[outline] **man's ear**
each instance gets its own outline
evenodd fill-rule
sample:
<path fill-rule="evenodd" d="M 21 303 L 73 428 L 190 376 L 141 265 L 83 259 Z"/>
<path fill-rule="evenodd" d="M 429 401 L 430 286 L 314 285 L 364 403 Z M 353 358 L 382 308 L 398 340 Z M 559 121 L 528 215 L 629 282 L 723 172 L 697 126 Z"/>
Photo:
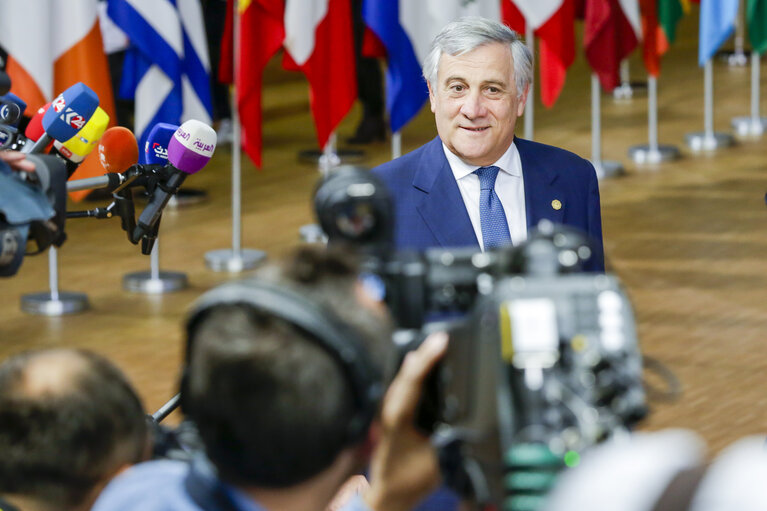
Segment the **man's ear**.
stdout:
<path fill-rule="evenodd" d="M 432 113 L 435 113 L 436 108 L 435 101 L 435 94 L 432 88 L 431 84 L 429 80 L 427 80 L 427 85 L 429 93 L 430 108 Z"/>
<path fill-rule="evenodd" d="M 530 88 L 530 84 L 527 84 L 523 93 L 519 101 L 517 111 L 517 116 L 519 117 L 523 115 L 526 105 Z"/>

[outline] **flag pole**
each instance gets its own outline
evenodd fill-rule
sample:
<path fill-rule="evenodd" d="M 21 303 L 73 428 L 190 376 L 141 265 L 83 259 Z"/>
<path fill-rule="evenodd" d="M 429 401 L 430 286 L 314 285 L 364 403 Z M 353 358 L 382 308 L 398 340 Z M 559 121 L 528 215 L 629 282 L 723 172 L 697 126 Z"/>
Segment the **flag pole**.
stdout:
<path fill-rule="evenodd" d="M 658 140 L 658 120 L 657 77 L 650 75 L 648 77 L 648 144 L 632 146 L 627 153 L 633 162 L 640 165 L 645 164 L 654 164 L 675 159 L 680 156 L 680 152 L 678 148 L 672 145 L 659 145 Z"/>
<path fill-rule="evenodd" d="M 613 97 L 617 100 L 630 100 L 633 95 L 633 90 L 630 81 L 630 68 L 628 59 L 621 60 L 620 69 L 620 78 L 621 82 L 620 85 L 613 90 Z"/>
<path fill-rule="evenodd" d="M 735 30 L 734 47 L 734 51 L 723 51 L 718 53 L 722 59 L 731 67 L 745 67 L 749 62 L 744 50 L 745 32 L 745 10 L 744 8 L 745 0 L 740 0 L 738 7 L 738 14 L 734 21 Z"/>
<path fill-rule="evenodd" d="M 710 57 L 704 65 L 704 131 L 700 132 L 688 133 L 685 137 L 688 146 L 694 151 L 713 151 L 720 148 L 729 146 L 734 143 L 733 137 L 727 133 L 715 132 L 713 126 L 713 67 Z"/>
<path fill-rule="evenodd" d="M 524 138 L 528 140 L 532 140 L 534 135 L 534 105 L 535 101 L 534 84 L 534 65 L 533 67 L 533 76 L 530 80 L 526 106 L 525 105 L 524 120 Z M 532 26 L 529 22 L 526 22 L 526 43 L 532 55 L 535 55 L 534 30 Z"/>
<path fill-rule="evenodd" d="M 59 291 L 57 250 L 56 246 L 51 246 L 48 251 L 49 273 L 49 292 L 44 292 L 21 295 L 21 310 L 29 314 L 51 316 L 59 316 L 81 312 L 90 307 L 87 296 L 83 293 Z"/>
<path fill-rule="evenodd" d="M 601 155 L 602 151 L 601 144 L 601 94 L 599 81 L 596 74 L 592 72 L 591 79 L 591 111 L 592 131 L 591 135 L 592 139 L 592 156 L 591 161 L 595 169 L 598 179 L 602 179 L 619 175 L 624 172 L 624 168 L 619 162 L 613 161 L 603 161 Z"/>
<path fill-rule="evenodd" d="M 215 250 L 207 252 L 204 257 L 206 266 L 213 271 L 240 272 L 254 267 L 267 257 L 264 251 L 252 249 L 243 249 L 241 241 L 242 235 L 241 208 L 241 126 L 238 108 L 238 92 L 237 81 L 239 76 L 240 32 L 239 0 L 233 0 L 233 59 L 234 79 L 230 94 L 233 131 L 232 136 L 232 184 L 231 195 L 232 217 L 232 248 Z"/>
<path fill-rule="evenodd" d="M 760 117 L 760 56 L 758 52 L 752 50 L 751 59 L 751 109 L 750 116 L 746 116 L 736 117 L 732 119 L 732 127 L 739 136 L 748 137 L 758 137 L 763 134 L 767 125 L 767 117 Z"/>
<path fill-rule="evenodd" d="M 402 132 L 398 131 L 392 134 L 391 151 L 392 149 L 392 160 L 397 158 L 402 155 L 401 134 Z"/>

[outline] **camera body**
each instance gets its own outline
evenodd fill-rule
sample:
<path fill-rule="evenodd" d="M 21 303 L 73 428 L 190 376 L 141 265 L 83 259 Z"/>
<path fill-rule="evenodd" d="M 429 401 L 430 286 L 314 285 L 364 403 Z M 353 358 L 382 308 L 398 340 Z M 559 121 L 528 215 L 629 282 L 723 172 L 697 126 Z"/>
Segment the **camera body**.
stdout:
<path fill-rule="evenodd" d="M 635 425 L 646 413 L 641 357 L 631 305 L 616 276 L 581 272 L 581 268 L 592 252 L 588 238 L 572 228 L 542 222 L 522 245 L 484 253 L 472 248 L 426 250 L 423 254 L 391 250 L 391 199 L 378 179 L 365 169 L 341 167 L 320 183 L 315 196 L 316 214 L 330 242 L 353 244 L 363 255 L 365 269 L 379 279 L 385 300 L 400 328 L 394 339 L 404 352 L 417 346 L 432 330 L 447 330 L 451 338 L 447 354 L 427 380 L 417 422 L 441 449 L 443 472 L 448 485 L 477 501 L 515 510 L 514 499 L 541 498 L 548 486 L 520 484 L 517 475 L 533 475 L 536 481 L 551 481 L 558 470 L 575 461 L 582 450 Z M 347 230 L 348 225 L 367 227 Z"/>

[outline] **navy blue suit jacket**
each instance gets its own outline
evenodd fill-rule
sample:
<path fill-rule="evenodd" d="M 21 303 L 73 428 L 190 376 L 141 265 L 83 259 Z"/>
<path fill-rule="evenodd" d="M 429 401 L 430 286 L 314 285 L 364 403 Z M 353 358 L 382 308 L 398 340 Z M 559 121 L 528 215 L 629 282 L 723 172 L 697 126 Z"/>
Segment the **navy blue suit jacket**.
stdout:
<path fill-rule="evenodd" d="M 443 150 L 441 139 L 437 137 L 428 143 L 412 152 L 377 167 L 373 171 L 388 187 L 395 203 L 395 248 L 423 250 L 434 247 L 448 248 L 473 246 L 479 249 L 479 245 L 457 184 Z M 592 238 L 595 252 L 583 269 L 590 271 L 604 271 L 600 202 L 598 183 L 594 167 L 585 159 L 565 150 L 515 137 L 514 141 L 520 155 L 523 177 L 527 226 L 529 231 L 543 219 L 581 229 Z M 561 209 L 555 209 L 552 203 L 557 199 L 561 204 Z"/>

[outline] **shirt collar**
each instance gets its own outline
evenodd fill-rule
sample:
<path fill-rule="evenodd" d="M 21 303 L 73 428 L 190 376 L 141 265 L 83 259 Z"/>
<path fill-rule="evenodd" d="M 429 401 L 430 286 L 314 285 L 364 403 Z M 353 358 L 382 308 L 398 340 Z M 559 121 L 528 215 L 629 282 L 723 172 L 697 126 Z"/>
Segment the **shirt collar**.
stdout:
<path fill-rule="evenodd" d="M 515 163 L 519 161 L 517 148 L 513 140 L 506 152 L 492 165 L 498 167 L 507 174 L 517 177 L 522 177 L 521 168 Z M 442 142 L 442 148 L 456 180 L 459 180 L 473 173 L 480 166 L 468 164 L 455 154 L 448 149 L 444 142 Z"/>

